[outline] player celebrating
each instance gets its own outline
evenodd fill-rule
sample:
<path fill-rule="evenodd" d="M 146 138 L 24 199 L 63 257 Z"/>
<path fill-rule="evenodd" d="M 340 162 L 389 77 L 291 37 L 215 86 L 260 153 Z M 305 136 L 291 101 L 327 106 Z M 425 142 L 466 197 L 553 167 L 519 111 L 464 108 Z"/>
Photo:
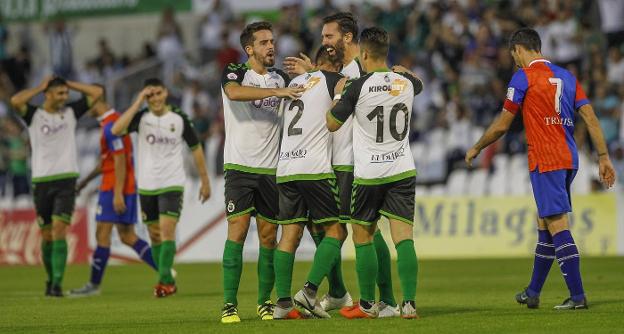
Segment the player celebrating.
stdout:
<path fill-rule="evenodd" d="M 358 306 L 341 308 L 341 314 L 347 318 L 376 318 L 379 312 L 375 299 L 375 281 L 378 270 L 377 256 L 372 241 L 381 214 L 389 219 L 391 232 L 397 252 L 399 276 L 404 299 L 400 314 L 404 318 L 417 318 L 415 299 L 418 266 L 414 247 L 412 227 L 415 203 L 415 177 L 416 173 L 407 135 L 414 96 L 422 92 L 422 82 L 402 67 L 395 68 L 396 73 L 389 71 L 385 62 L 389 47 L 388 34 L 382 28 L 372 27 L 363 30 L 360 36 L 360 60 L 367 75 L 347 83 L 340 99 L 327 115 L 327 125 L 330 131 L 336 131 L 353 115 L 353 150 L 356 152 L 351 217 L 356 254 L 356 266 L 361 298 Z"/>
<path fill-rule="evenodd" d="M 114 225 L 123 244 L 132 248 L 143 261 L 157 271 L 149 244 L 137 236 L 134 229 L 137 219 L 137 201 L 132 148 L 132 141 L 128 135 L 119 137 L 112 134 L 111 129 L 114 123 L 120 116 L 102 97 L 95 102 L 90 112 L 91 116 L 97 117 L 102 130 L 100 142 L 101 154 L 101 163 L 77 186 L 78 192 L 98 175 L 102 174 L 96 217 L 96 237 L 97 247 L 93 254 L 90 280 L 81 288 L 70 291 L 70 296 L 77 297 L 99 295 L 101 291 L 99 287 L 110 255 L 111 236 Z"/>
<path fill-rule="evenodd" d="M 224 70 L 222 80 L 222 90 L 226 137 L 224 152 L 225 190 L 225 205 L 228 223 L 228 234 L 224 249 L 223 260 L 224 306 L 222 310 L 222 323 L 232 323 L 239 322 L 237 294 L 243 265 L 242 256 L 243 246 L 249 227 L 251 215 L 255 215 L 260 243 L 258 263 L 258 301 L 257 314 L 263 320 L 271 320 L 274 306 L 270 299 L 275 277 L 273 263 L 277 229 L 276 221 L 278 209 L 278 197 L 275 179 L 279 150 L 279 128 L 278 107 L 282 98 L 298 98 L 303 88 L 284 88 L 290 80 L 284 72 L 270 68 L 275 62 L 274 42 L 271 23 L 266 22 L 256 22 L 245 27 L 240 37 L 240 42 L 248 57 L 246 64 L 229 64 Z"/>
<path fill-rule="evenodd" d="M 539 307 L 539 295 L 553 261 L 556 257 L 571 296 L 554 309 L 563 310 L 588 308 L 579 268 L 580 256 L 568 226 L 567 212 L 571 212 L 571 198 L 570 187 L 579 166 L 578 155 L 574 138 L 574 112 L 578 111 L 588 127 L 590 136 L 599 156 L 599 177 L 606 187 L 611 187 L 615 180 L 615 174 L 598 120 L 581 86 L 572 74 L 544 59 L 541 53 L 541 41 L 537 31 L 523 27 L 512 34 L 509 44 L 512 57 L 520 69 L 512 76 L 502 112 L 480 139 L 466 154 L 465 160 L 470 166 L 473 159 L 485 148 L 506 133 L 518 111 L 522 110 L 528 146 L 528 162 L 531 182 L 538 212 L 538 237 L 532 278 L 529 287 L 515 297 L 518 302 L 532 308 Z"/>
<path fill-rule="evenodd" d="M 341 74 L 351 79 L 358 78 L 364 74 L 361 64 L 357 57 L 359 53 L 359 47 L 357 43 L 358 29 L 357 21 L 351 13 L 341 12 L 324 18 L 322 30 L 322 45 L 327 48 L 332 57 L 342 62 L 343 66 Z M 350 116 L 336 133 L 332 133 L 332 163 L 339 187 L 341 207 L 341 218 L 345 223 L 350 219 L 353 176 L 352 118 Z M 379 317 L 385 317 L 400 316 L 400 311 L 393 294 L 391 274 L 391 262 L 389 249 L 380 231 L 376 231 L 374 238 L 374 245 L 377 253 L 378 265 L 377 283 L 380 292 Z M 352 298 L 345 288 L 341 271 L 341 260 L 338 260 L 329 277 L 329 292 L 321 300 L 321 306 L 327 311 L 352 305 Z M 287 57 L 285 63 L 286 69 L 293 72 L 301 73 L 309 70 L 313 67 L 308 58 L 302 55 L 303 59 L 292 57 Z M 321 237 L 313 235 L 315 241 Z"/>
<path fill-rule="evenodd" d="M 32 146 L 32 181 L 34 189 L 34 200 L 38 223 L 41 229 L 42 238 L 41 251 L 43 263 L 48 276 L 45 296 L 63 297 L 61 286 L 65 270 L 68 249 L 67 248 L 66 233 L 72 217 L 75 203 L 75 187 L 78 174 L 75 133 L 77 120 L 88 111 L 92 103 L 102 95 L 102 88 L 70 81 L 57 77 L 44 80 L 37 87 L 20 91 L 11 98 L 11 105 L 26 122 Z M 82 98 L 66 105 L 70 88 L 83 94 Z M 29 104 L 30 100 L 42 91 L 45 96 L 44 103 L 39 107 Z"/>
<path fill-rule="evenodd" d="M 166 104 L 168 91 L 160 79 L 152 78 L 146 80 L 143 89 L 129 108 L 114 124 L 111 130 L 112 134 L 117 136 L 134 131 L 138 132 L 138 186 L 144 224 L 159 226 L 150 228 L 153 255 L 159 274 L 159 282 L 154 288 L 154 296 L 165 297 L 176 293 L 177 289 L 171 269 L 174 261 L 176 251 L 175 236 L 175 229 L 182 210 L 183 192 L 186 179 L 183 161 L 183 140 L 191 150 L 200 179 L 199 199 L 204 203 L 210 196 L 210 184 L 205 163 L 203 151 L 192 125 L 187 116 L 178 107 Z M 144 102 L 147 102 L 147 108 L 140 109 Z"/>
<path fill-rule="evenodd" d="M 331 163 L 331 139 L 325 123 L 325 111 L 331 107 L 333 96 L 342 89 L 346 80 L 337 73 L 340 67 L 340 62 L 332 62 L 326 47 L 321 47 L 316 56 L 316 63 L 320 70 L 298 76 L 291 81 L 290 87 L 304 87 L 306 92 L 298 99 L 286 102 L 284 108 L 284 124 L 277 173 L 277 179 L 279 195 L 279 222 L 282 226 L 282 234 L 275 255 L 276 288 L 278 300 L 273 315 L 274 319 L 285 319 L 300 318 L 298 311 L 294 310 L 291 295 L 292 274 L 295 255 L 306 222 L 310 221 L 322 227 L 326 234 L 316 250 L 313 264 L 305 287 L 294 296 L 295 303 L 318 317 L 329 318 L 329 314 L 324 311 L 316 299 L 317 290 L 324 276 L 328 274 L 341 255 L 340 251 L 347 234 L 343 224 L 339 224 L 339 193 Z"/>

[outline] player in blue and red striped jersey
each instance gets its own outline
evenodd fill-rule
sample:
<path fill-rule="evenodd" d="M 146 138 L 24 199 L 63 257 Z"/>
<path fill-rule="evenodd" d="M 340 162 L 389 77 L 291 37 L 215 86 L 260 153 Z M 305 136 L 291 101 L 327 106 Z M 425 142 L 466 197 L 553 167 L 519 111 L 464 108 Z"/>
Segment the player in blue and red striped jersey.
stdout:
<path fill-rule="evenodd" d="M 519 69 L 513 76 L 509 85 L 503 111 L 481 138 L 466 154 L 466 162 L 470 165 L 479 152 L 505 134 L 517 113 L 522 111 L 528 146 L 528 162 L 531 182 L 538 212 L 538 236 L 532 277 L 529 286 L 515 297 L 518 302 L 532 308 L 538 308 L 540 293 L 554 259 L 558 262 L 571 296 L 554 309 L 575 309 L 588 308 L 579 268 L 580 257 L 573 238 L 569 230 L 567 214 L 571 209 L 570 186 L 579 167 L 577 150 L 573 135 L 577 111 L 586 124 L 592 141 L 599 155 L 599 178 L 608 189 L 615 183 L 615 172 L 611 162 L 601 128 L 592 107 L 577 79 L 568 71 L 549 62 L 541 54 L 541 41 L 537 31 L 523 27 L 512 34 L 509 45 L 512 56 Z"/>
<path fill-rule="evenodd" d="M 111 133 L 111 129 L 115 121 L 121 116 L 101 98 L 93 106 L 90 113 L 99 120 L 102 131 L 100 140 L 101 154 L 101 162 L 90 175 L 77 185 L 78 191 L 98 175 L 102 174 L 96 217 L 97 224 L 96 231 L 96 237 L 97 247 L 93 254 L 90 281 L 81 288 L 70 291 L 70 296 L 75 297 L 99 295 L 100 291 L 99 287 L 110 255 L 111 235 L 114 225 L 122 242 L 133 248 L 139 257 L 153 269 L 157 270 L 152 254 L 150 246 L 147 242 L 136 235 L 134 227 L 137 221 L 137 195 L 133 159 L 132 142 L 129 135 L 116 136 Z"/>

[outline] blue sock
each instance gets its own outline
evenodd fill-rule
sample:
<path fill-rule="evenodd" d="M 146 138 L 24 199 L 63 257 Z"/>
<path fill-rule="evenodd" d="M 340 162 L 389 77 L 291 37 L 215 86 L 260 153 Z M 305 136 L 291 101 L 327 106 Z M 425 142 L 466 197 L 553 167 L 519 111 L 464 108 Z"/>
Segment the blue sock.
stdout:
<path fill-rule="evenodd" d="M 565 230 L 558 233 L 553 236 L 553 241 L 555 248 L 556 257 L 567 286 L 570 292 L 570 295 L 573 301 L 581 301 L 585 296 L 582 284 L 580 269 L 580 255 L 569 230 Z"/>
<path fill-rule="evenodd" d="M 147 264 L 153 268 L 154 270 L 158 270 L 152 256 L 151 249 L 148 243 L 142 239 L 138 238 L 137 240 L 132 247 L 140 258 Z"/>
<path fill-rule="evenodd" d="M 552 238 L 548 230 L 538 230 L 538 239 L 536 247 L 535 254 L 532 277 L 527 290 L 527 296 L 532 297 L 539 296 L 555 257 L 555 249 Z"/>
<path fill-rule="evenodd" d="M 110 253 L 110 248 L 107 248 L 98 246 L 95 250 L 93 254 L 91 269 L 91 277 L 90 282 L 95 285 L 100 285 L 109 257 Z"/>

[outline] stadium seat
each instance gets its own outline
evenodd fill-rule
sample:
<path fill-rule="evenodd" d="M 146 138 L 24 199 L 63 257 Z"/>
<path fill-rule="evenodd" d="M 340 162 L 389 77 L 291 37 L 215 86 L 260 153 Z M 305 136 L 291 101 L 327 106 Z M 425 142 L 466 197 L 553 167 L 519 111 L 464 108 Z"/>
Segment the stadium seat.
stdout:
<path fill-rule="evenodd" d="M 428 191 L 427 187 L 423 186 L 417 186 L 415 187 L 415 191 L 416 197 L 428 196 Z"/>
<path fill-rule="evenodd" d="M 473 171 L 469 174 L 467 183 L 468 187 L 466 191 L 468 195 L 475 196 L 482 196 L 486 195 L 487 189 L 487 185 L 488 171 L 484 169 L 478 169 Z"/>
<path fill-rule="evenodd" d="M 466 194 L 466 190 L 468 178 L 468 174 L 466 170 L 462 169 L 457 169 L 452 171 L 448 178 L 447 187 L 447 194 L 457 196 Z"/>
<path fill-rule="evenodd" d="M 435 185 L 430 187 L 429 191 L 429 195 L 432 196 L 445 196 L 446 194 L 446 186 L 442 184 L 438 184 L 440 185 Z"/>

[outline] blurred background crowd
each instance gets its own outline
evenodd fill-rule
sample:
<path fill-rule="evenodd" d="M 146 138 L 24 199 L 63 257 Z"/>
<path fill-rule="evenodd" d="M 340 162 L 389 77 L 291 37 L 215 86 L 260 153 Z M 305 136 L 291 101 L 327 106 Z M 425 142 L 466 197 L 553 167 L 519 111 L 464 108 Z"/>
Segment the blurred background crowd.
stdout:
<path fill-rule="evenodd" d="M 475 170 L 466 170 L 463 161 L 464 153 L 501 110 L 508 82 L 516 69 L 505 41 L 511 32 L 522 26 L 534 27 L 541 34 L 543 54 L 555 63 L 565 67 L 577 76 L 591 100 L 602 126 L 620 182 L 624 180 L 624 67 L 624 0 L 575 1 L 539 0 L 388 1 L 380 5 L 357 0 L 346 6 L 337 6 L 330 0 L 324 0 L 320 6 L 306 6 L 303 0 L 282 1 L 278 10 L 263 14 L 235 12 L 227 1 L 212 0 L 206 10 L 197 11 L 192 34 L 185 33 L 176 12 L 169 8 L 163 10 L 151 38 L 146 37 L 140 54 L 124 54 L 113 49 L 105 36 L 93 36 L 93 48 L 98 50 L 96 57 L 83 62 L 76 61 L 73 48 L 74 35 L 81 33 L 80 26 L 59 18 L 43 25 L 48 45 L 35 47 L 30 26 L 12 29 L 0 21 L 0 198 L 17 198 L 29 195 L 29 141 L 24 125 L 9 108 L 8 100 L 15 91 L 36 85 L 45 74 L 53 73 L 80 81 L 106 84 L 109 100 L 120 112 L 126 109 L 145 76 L 161 75 L 170 89 L 172 103 L 179 104 L 194 122 L 195 128 L 204 142 L 212 174 L 222 174 L 222 147 L 224 135 L 220 81 L 221 69 L 231 62 L 244 62 L 246 58 L 239 44 L 239 35 L 246 23 L 265 18 L 274 21 L 278 59 L 275 67 L 281 67 L 282 58 L 302 52 L 311 55 L 319 45 L 323 17 L 339 11 L 349 11 L 358 17 L 360 28 L 378 24 L 391 33 L 391 51 L 388 62 L 412 68 L 425 82 L 425 91 L 415 99 L 410 136 L 418 171 L 419 194 L 529 194 L 530 188 L 523 178 L 509 178 L 510 173 L 526 174 L 526 143 L 520 114 L 505 139 L 483 153 Z M 592 147 L 582 123 L 577 123 L 577 142 L 581 155 L 581 172 L 575 190 L 584 193 L 598 190 Z M 83 175 L 97 163 L 99 150 L 97 121 L 84 118 L 78 128 L 81 171 Z M 48 52 L 47 69 L 34 68 L 32 59 L 34 50 Z M 13 50 L 7 46 L 8 39 L 18 40 Z"/>

